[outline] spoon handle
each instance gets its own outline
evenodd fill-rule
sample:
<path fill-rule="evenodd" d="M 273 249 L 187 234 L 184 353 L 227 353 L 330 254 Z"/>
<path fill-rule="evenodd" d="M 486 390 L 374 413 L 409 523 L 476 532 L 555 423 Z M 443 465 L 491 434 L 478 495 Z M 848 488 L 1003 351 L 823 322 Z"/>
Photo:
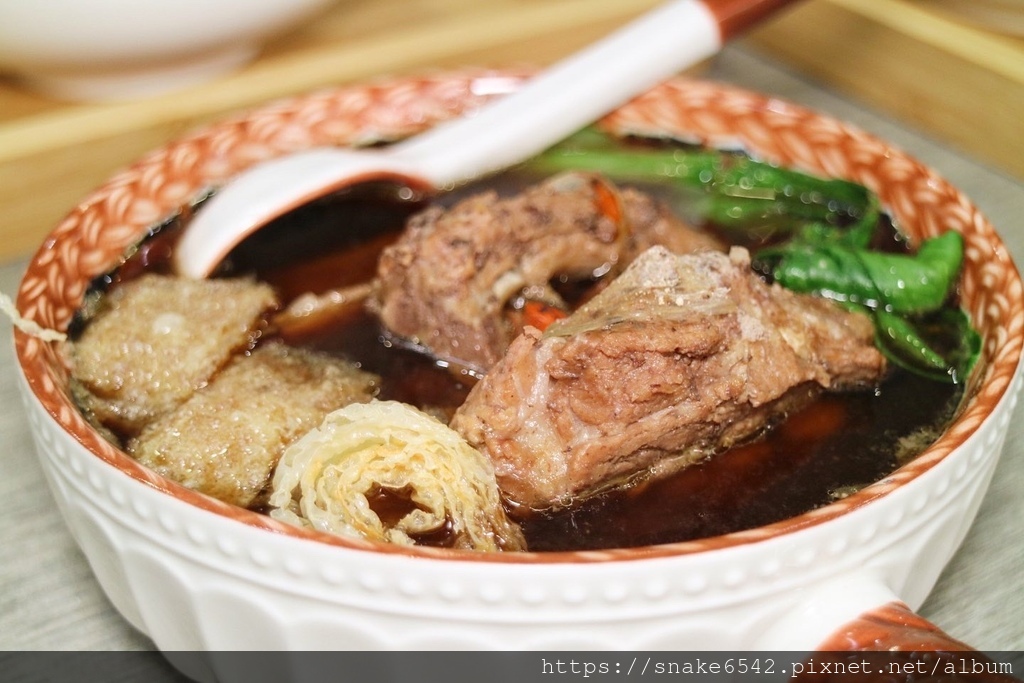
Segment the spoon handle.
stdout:
<path fill-rule="evenodd" d="M 714 15 L 719 26 L 723 42 L 730 39 L 752 27 L 778 10 L 794 2 L 796 0 L 702 0 Z"/>
<path fill-rule="evenodd" d="M 444 124 L 391 148 L 390 154 L 412 163 L 421 177 L 440 187 L 479 176 L 519 162 L 539 152 L 658 83 L 718 52 L 725 40 L 793 0 L 673 0 L 652 10 L 615 32 L 534 77 L 512 97 L 499 99 L 471 115 Z"/>
<path fill-rule="evenodd" d="M 284 156 L 253 167 L 228 183 L 200 210 L 182 236 L 174 255 L 176 271 L 190 277 L 205 277 L 245 237 L 282 214 L 327 193 L 371 179 L 389 178 L 415 185 L 444 188 L 523 161 L 611 111 L 637 95 L 718 51 L 726 38 L 792 0 L 671 0 L 638 18 L 613 34 L 530 79 L 522 88 L 475 111 L 382 150 L 319 148 Z"/>

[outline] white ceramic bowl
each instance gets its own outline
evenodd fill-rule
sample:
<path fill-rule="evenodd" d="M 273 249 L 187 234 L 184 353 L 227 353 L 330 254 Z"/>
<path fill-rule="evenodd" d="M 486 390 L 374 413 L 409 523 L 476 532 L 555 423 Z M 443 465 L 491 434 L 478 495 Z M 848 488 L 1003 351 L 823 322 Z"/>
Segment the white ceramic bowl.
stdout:
<path fill-rule="evenodd" d="M 133 2 L 129 0 L 54 0 L 46 2 L 0 2 L 0 72 L 12 72 L 29 86 L 62 98 L 94 100 L 119 99 L 157 94 L 210 79 L 250 61 L 269 37 L 282 33 L 308 18 L 334 0 L 177 0 L 173 2 Z"/>
<path fill-rule="evenodd" d="M 648 93 L 606 119 L 614 130 L 670 131 L 712 144 L 740 144 L 768 160 L 866 183 L 916 239 L 955 229 L 966 237 L 963 303 L 984 338 L 984 359 L 971 383 L 971 397 L 952 426 L 919 457 L 882 480 L 836 503 L 776 524 L 730 535 L 657 547 L 596 552 L 477 554 L 425 548 L 408 549 L 308 532 L 208 498 L 154 475 L 105 440 L 82 419 L 67 393 L 67 373 L 52 345 L 16 332 L 16 345 L 30 421 L 53 495 L 104 589 L 122 615 L 164 650 L 299 649 L 748 649 L 881 648 L 911 644 L 918 649 L 950 645 L 940 632 L 913 616 L 968 529 L 995 467 L 1018 391 L 1024 322 L 1021 278 L 992 227 L 967 198 L 930 169 L 867 133 L 802 108 L 724 85 L 678 79 Z M 339 89 L 282 102 L 216 125 L 154 152 L 86 198 L 53 232 L 31 262 L 19 291 L 18 310 L 47 327 L 65 328 L 92 277 L 108 269 L 152 224 L 203 190 L 256 161 L 316 144 L 348 144 L 405 135 L 478 105 L 493 86 L 516 82 L 510 73 L 460 72 Z"/>

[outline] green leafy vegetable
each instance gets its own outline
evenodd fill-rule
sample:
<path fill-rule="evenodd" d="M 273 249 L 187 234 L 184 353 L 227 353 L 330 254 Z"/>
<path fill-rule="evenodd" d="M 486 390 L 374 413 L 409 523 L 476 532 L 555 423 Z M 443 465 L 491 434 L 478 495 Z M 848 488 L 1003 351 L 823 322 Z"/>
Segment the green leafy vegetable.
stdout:
<path fill-rule="evenodd" d="M 820 178 L 756 161 L 745 155 L 700 148 L 637 145 L 626 150 L 611 138 L 592 129 L 586 129 L 531 161 L 529 167 L 546 172 L 585 169 L 620 179 L 669 181 L 700 192 L 700 214 L 718 226 L 747 238 L 763 239 L 770 236 L 785 235 L 803 223 L 812 221 L 827 224 L 859 224 L 874 225 L 880 214 L 874 195 L 861 185 L 842 180 Z"/>
<path fill-rule="evenodd" d="M 937 310 L 946 302 L 955 284 L 963 258 L 963 239 L 959 233 L 951 231 L 923 242 L 915 254 L 886 253 L 848 244 L 843 230 L 833 228 L 828 230 L 813 230 L 814 236 L 810 238 L 804 232 L 782 245 L 758 250 L 757 261 L 773 263 L 770 268 L 777 282 L 794 291 L 819 293 L 825 296 L 895 313 L 922 313 Z"/>
<path fill-rule="evenodd" d="M 678 145 L 626 145 L 592 128 L 584 130 L 531 161 L 528 166 L 537 171 L 590 170 L 620 180 L 670 182 L 697 193 L 699 217 L 753 246 L 755 268 L 791 290 L 827 296 L 846 306 L 863 310 L 875 320 L 876 344 L 892 363 L 935 381 L 958 383 L 964 381 L 980 355 L 980 337 L 962 310 L 950 304 L 963 260 L 963 237 L 953 230 L 922 242 L 915 253 L 894 253 L 872 247 L 883 215 L 878 198 L 863 185 L 839 179 L 826 179 L 760 162 L 742 154 Z"/>
<path fill-rule="evenodd" d="M 948 307 L 939 310 L 935 315 L 919 319 L 903 317 L 881 310 L 874 311 L 877 345 L 891 362 L 910 371 L 933 380 L 957 384 L 966 380 L 981 354 L 981 336 L 972 326 L 965 312 L 961 308 Z M 936 352 L 932 347 L 945 349 L 944 353 Z"/>

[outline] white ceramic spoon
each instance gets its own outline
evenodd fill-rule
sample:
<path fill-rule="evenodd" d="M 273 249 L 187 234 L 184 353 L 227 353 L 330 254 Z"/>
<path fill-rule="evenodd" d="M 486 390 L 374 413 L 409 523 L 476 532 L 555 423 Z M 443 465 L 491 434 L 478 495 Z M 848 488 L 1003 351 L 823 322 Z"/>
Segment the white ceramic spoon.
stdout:
<path fill-rule="evenodd" d="M 287 155 L 258 165 L 234 178 L 210 198 L 187 227 L 176 250 L 174 267 L 181 275 L 198 278 L 208 276 L 239 241 L 282 214 L 312 200 L 351 185 L 376 179 L 396 179 L 420 187 L 444 188 L 526 160 L 660 82 L 717 52 L 726 40 L 792 0 L 673 0 L 651 11 L 616 32 L 531 79 L 522 88 L 468 115 L 386 148 L 370 150 L 323 148 Z"/>

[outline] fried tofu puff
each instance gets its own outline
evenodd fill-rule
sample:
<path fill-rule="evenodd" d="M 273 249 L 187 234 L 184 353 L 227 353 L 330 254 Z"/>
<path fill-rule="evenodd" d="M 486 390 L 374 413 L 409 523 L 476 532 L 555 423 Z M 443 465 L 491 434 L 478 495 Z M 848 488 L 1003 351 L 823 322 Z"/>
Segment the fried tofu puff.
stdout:
<path fill-rule="evenodd" d="M 393 401 L 376 401 L 366 404 L 354 404 L 328 415 L 323 424 L 287 448 L 274 475 L 270 501 L 272 516 L 288 523 L 337 534 L 406 545 L 435 545 L 481 551 L 526 550 L 526 544 L 520 528 L 505 515 L 491 463 L 445 424 L 407 404 Z"/>
<path fill-rule="evenodd" d="M 192 280 L 149 274 L 122 284 L 103 296 L 80 337 L 66 346 L 76 401 L 93 422 L 118 434 L 132 437 L 151 421 L 177 407 L 206 382 L 237 353 L 250 349 L 261 333 L 266 314 L 279 305 L 272 287 L 249 279 Z"/>
<path fill-rule="evenodd" d="M 202 493 L 245 508 L 260 504 L 277 462 L 288 445 L 321 423 L 326 414 L 351 403 L 369 401 L 379 387 L 379 378 L 346 361 L 311 351 L 278 343 L 265 343 L 250 354 L 239 355 L 208 384 L 175 409 L 148 425 L 126 447 L 140 462 L 158 473 Z"/>

